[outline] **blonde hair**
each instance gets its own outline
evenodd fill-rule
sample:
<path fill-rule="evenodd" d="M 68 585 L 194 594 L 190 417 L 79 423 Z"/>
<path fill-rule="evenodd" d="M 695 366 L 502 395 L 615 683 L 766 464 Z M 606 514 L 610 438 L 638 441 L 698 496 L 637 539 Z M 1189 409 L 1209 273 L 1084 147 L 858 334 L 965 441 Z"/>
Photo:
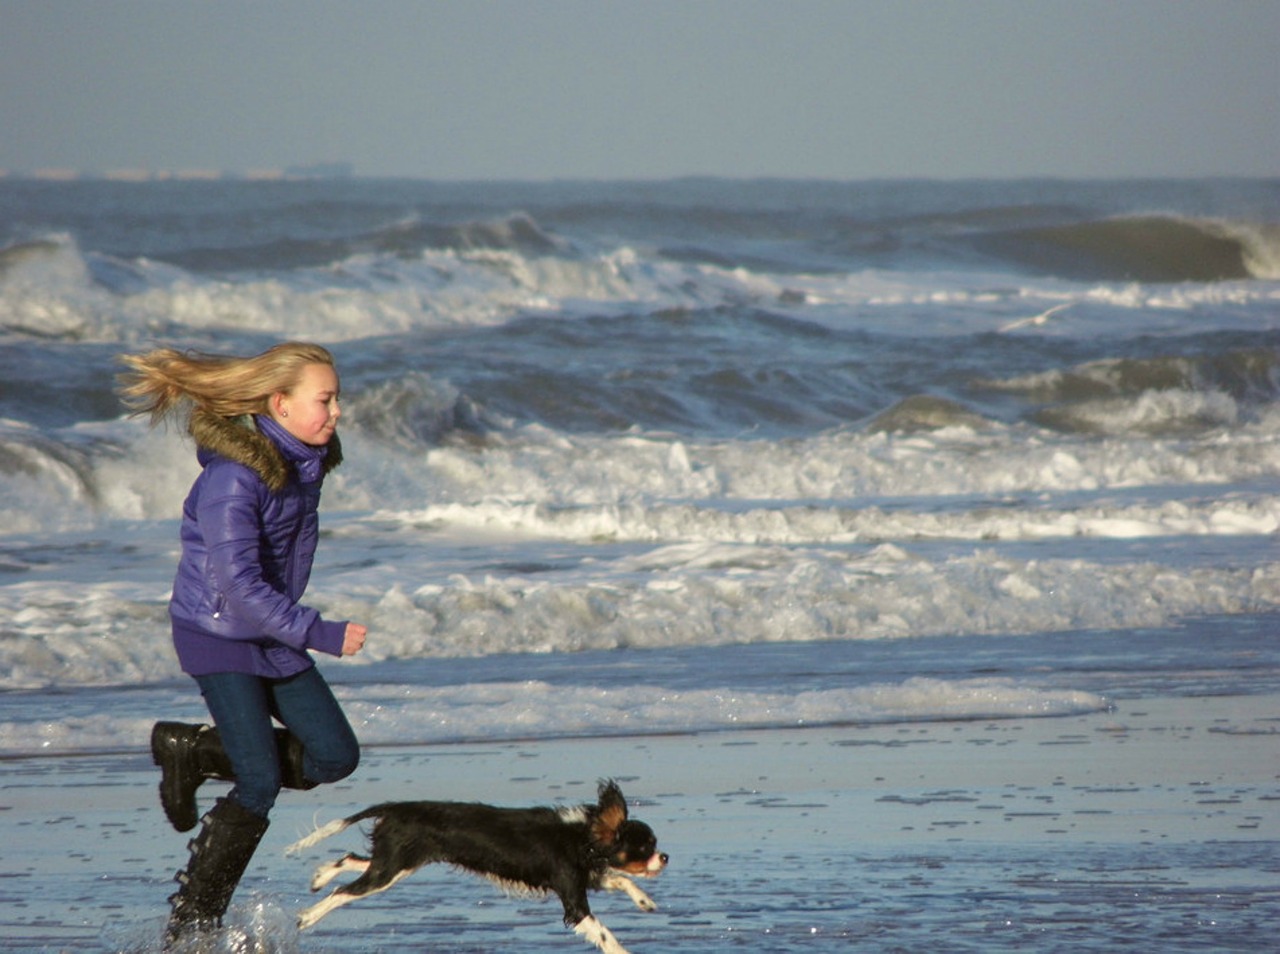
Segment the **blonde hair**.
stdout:
<path fill-rule="evenodd" d="M 150 415 L 152 425 L 185 409 L 187 414 L 198 408 L 225 418 L 267 413 L 269 399 L 276 393 L 288 393 L 300 382 L 305 367 L 315 364 L 335 365 L 332 354 L 322 346 L 300 342 L 284 342 L 252 357 L 224 356 L 165 348 L 134 355 L 121 355 L 120 360 L 132 370 L 118 375 L 119 393 L 131 416 Z"/>

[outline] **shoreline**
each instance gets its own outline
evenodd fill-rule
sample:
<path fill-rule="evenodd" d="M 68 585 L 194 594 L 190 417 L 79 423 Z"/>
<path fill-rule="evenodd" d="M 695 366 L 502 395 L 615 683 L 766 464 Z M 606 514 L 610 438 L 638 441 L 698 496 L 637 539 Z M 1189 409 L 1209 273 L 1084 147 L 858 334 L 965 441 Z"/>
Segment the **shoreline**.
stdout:
<path fill-rule="evenodd" d="M 432 798 L 519 805 L 592 801 L 598 778 L 617 778 L 636 817 L 651 823 L 672 863 L 662 877 L 645 885 L 661 910 L 643 916 L 618 895 L 596 896 L 593 906 L 630 949 L 706 951 L 778 939 L 778 950 L 803 949 L 801 920 L 823 935 L 856 938 L 869 930 L 868 904 L 890 910 L 908 882 L 928 887 L 914 931 L 944 910 L 963 911 L 988 893 L 1025 917 L 1051 882 L 1092 884 L 1091 905 L 1131 903 L 1109 895 L 1119 872 L 1145 892 L 1195 891 L 1198 905 L 1211 895 L 1272 925 L 1280 923 L 1273 848 L 1280 840 L 1280 695 L 1128 698 L 1107 712 L 1059 717 L 961 721 L 370 748 L 355 775 L 339 784 L 283 794 L 230 914 L 270 937 L 272 950 L 393 950 L 398 945 L 468 951 L 461 938 L 503 926 L 524 950 L 561 944 L 558 905 L 507 900 L 476 879 L 432 868 L 386 894 L 348 907 L 300 937 L 291 916 L 311 900 L 306 884 L 314 864 L 361 845 L 355 831 L 290 860 L 282 848 L 315 826 L 378 801 Z M 154 796 L 158 775 L 146 753 L 7 759 L 0 789 L 0 843 L 5 846 L 0 932 L 10 950 L 150 950 L 162 926 L 173 872 L 184 865 L 188 838 L 167 828 Z M 871 932 L 877 943 L 915 945 L 905 922 Z M 942 920 L 930 927 L 935 947 L 957 930 Z M 202 808 L 227 787 L 213 782 L 201 791 Z M 1166 917 L 1185 920 L 1187 913 L 1174 905 Z"/>

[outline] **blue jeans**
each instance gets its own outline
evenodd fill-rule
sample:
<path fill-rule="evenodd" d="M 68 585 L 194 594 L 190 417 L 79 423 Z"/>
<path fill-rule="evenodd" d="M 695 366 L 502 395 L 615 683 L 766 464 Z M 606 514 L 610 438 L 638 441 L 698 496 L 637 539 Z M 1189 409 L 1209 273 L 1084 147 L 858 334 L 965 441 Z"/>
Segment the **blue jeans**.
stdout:
<path fill-rule="evenodd" d="M 229 672 L 194 677 L 206 702 L 236 776 L 231 796 L 242 808 L 266 818 L 282 786 L 281 765 L 273 719 L 277 719 L 301 742 L 304 752 L 302 768 L 306 781 L 319 784 L 337 781 L 353 773 L 359 761 L 359 743 L 331 689 L 316 667 L 285 679 L 271 679 L 243 673 Z"/>

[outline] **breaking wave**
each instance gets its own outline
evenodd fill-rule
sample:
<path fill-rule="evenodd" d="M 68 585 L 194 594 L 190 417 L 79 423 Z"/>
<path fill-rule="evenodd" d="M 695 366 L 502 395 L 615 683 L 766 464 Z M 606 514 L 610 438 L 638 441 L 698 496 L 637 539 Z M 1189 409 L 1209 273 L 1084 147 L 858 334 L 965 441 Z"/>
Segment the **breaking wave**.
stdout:
<path fill-rule="evenodd" d="M 1026 228 L 989 233 L 974 240 L 981 249 L 1034 271 L 1077 280 L 1114 280 L 1168 283 L 1280 278 L 1280 226 L 1158 215 L 1122 217 L 1064 225 Z"/>

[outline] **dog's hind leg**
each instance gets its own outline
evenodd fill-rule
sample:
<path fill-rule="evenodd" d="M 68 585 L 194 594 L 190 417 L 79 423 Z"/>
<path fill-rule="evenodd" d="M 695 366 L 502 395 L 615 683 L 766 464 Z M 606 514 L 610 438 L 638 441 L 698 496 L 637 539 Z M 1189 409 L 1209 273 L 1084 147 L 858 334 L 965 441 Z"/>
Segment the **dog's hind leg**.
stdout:
<path fill-rule="evenodd" d="M 406 869 L 395 874 L 383 883 L 374 886 L 370 884 L 367 872 L 355 881 L 337 889 L 316 904 L 300 912 L 297 923 L 300 931 L 312 926 L 328 914 L 340 907 L 367 895 L 381 892 L 388 889 L 417 869 Z"/>
<path fill-rule="evenodd" d="M 657 911 L 657 904 L 628 877 L 614 873 L 609 873 L 601 883 L 602 890 L 619 890 L 625 892 L 639 909 L 648 912 Z"/>
<path fill-rule="evenodd" d="M 298 930 L 304 930 L 312 926 L 333 910 L 345 904 L 355 900 L 357 896 L 345 894 L 341 890 L 337 890 L 316 904 L 300 912 L 297 921 Z"/>
<path fill-rule="evenodd" d="M 629 954 L 612 933 L 596 916 L 589 914 L 576 923 L 573 928 L 575 933 L 594 945 L 605 954 Z"/>
<path fill-rule="evenodd" d="M 348 853 L 337 861 L 321 865 L 315 870 L 310 883 L 310 890 L 314 892 L 324 887 L 338 875 L 347 872 L 354 872 L 362 874 L 367 870 L 370 864 L 370 859 L 352 853 Z"/>

